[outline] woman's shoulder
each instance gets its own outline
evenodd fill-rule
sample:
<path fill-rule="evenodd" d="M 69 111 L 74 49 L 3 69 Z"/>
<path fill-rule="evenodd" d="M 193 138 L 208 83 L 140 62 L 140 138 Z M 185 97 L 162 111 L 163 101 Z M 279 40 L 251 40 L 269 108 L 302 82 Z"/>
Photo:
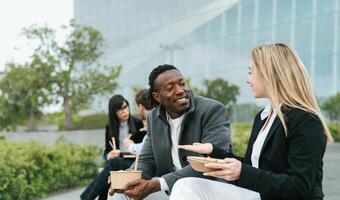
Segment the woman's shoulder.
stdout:
<path fill-rule="evenodd" d="M 286 119 L 285 119 L 287 123 L 288 129 L 294 132 L 306 132 L 300 130 L 307 130 L 310 132 L 323 132 L 323 126 L 321 121 L 319 117 L 316 115 L 308 111 L 296 108 L 292 108 L 294 109 L 289 110 L 286 115 Z"/>
<path fill-rule="evenodd" d="M 318 116 L 309 111 L 304 110 L 299 108 L 286 108 L 284 111 L 285 115 L 287 119 L 288 120 L 293 121 L 291 120 L 298 121 L 310 121 L 321 122 Z"/>
<path fill-rule="evenodd" d="M 143 127 L 143 123 L 142 120 L 136 117 L 131 115 L 131 118 L 134 123 L 135 124 L 137 128 Z"/>

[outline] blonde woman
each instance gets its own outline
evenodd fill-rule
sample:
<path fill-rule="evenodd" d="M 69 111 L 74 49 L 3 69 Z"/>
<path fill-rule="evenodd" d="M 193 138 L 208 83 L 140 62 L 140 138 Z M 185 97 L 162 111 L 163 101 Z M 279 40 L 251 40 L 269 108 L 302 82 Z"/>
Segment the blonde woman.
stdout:
<path fill-rule="evenodd" d="M 255 118 L 245 158 L 240 159 L 226 158 L 219 163 L 206 164 L 215 171 L 204 173 L 205 176 L 218 178 L 219 181 L 195 178 L 185 178 L 178 181 L 173 188 L 170 199 L 176 200 L 201 199 L 255 199 L 284 199 L 288 200 L 297 199 L 301 200 L 308 199 L 323 199 L 322 183 L 323 169 L 323 158 L 327 141 L 332 143 L 332 138 L 321 114 L 314 95 L 304 66 L 295 51 L 285 44 L 270 44 L 261 46 L 252 50 L 247 83 L 251 87 L 254 98 L 267 98 L 270 102 Z M 206 144 L 180 145 L 179 148 L 209 155 L 213 150 L 213 146 L 207 142 Z"/>

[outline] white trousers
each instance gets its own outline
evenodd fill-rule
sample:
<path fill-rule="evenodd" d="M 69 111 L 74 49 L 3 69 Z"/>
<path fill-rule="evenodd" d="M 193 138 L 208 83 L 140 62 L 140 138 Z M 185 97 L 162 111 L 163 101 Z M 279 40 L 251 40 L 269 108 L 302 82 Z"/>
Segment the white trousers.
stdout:
<path fill-rule="evenodd" d="M 157 192 L 151 194 L 147 196 L 144 200 L 168 200 L 169 198 L 166 194 L 165 192 L 161 191 Z M 117 193 L 112 196 L 108 195 L 108 200 L 132 200 L 132 199 L 128 197 L 123 194 L 119 194 Z"/>
<path fill-rule="evenodd" d="M 183 178 L 177 181 L 173 187 L 170 198 L 170 200 L 230 200 L 261 200 L 259 193 L 246 189 L 231 184 L 219 182 L 206 179 L 190 177 L 191 178 Z"/>

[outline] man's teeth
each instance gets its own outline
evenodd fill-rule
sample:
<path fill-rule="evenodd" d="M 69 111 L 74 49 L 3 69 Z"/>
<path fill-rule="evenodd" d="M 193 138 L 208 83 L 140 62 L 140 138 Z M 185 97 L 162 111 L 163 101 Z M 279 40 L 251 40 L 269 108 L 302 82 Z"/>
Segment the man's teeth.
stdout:
<path fill-rule="evenodd" d="M 180 102 L 183 102 L 187 100 L 187 98 L 183 97 L 185 98 L 181 98 L 176 101 Z"/>

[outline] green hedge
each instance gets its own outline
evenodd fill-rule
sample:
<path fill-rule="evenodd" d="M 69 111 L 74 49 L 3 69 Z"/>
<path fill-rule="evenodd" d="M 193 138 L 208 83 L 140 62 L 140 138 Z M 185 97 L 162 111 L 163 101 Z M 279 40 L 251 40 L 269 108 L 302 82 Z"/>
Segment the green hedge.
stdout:
<path fill-rule="evenodd" d="M 97 167 L 94 161 L 99 153 L 99 148 L 92 146 L 85 146 L 81 147 L 61 141 L 50 147 L 35 142 L 19 143 L 12 143 L 2 139 L 0 141 L 0 199 L 4 200 L 11 199 L 31 199 L 44 196 L 48 193 L 62 189 L 76 186 L 83 185 L 96 174 Z"/>
<path fill-rule="evenodd" d="M 232 133 L 231 137 L 233 144 L 235 154 L 243 157 L 245 153 L 249 139 L 251 131 L 251 124 L 249 123 L 233 123 L 232 126 Z"/>
<path fill-rule="evenodd" d="M 240 156 L 244 156 L 247 146 L 252 128 L 250 123 L 233 123 L 232 126 L 232 136 L 231 136 L 235 153 Z M 328 126 L 331 133 L 333 137 L 335 142 L 340 142 L 340 124 L 339 122 L 337 123 L 329 123 Z"/>
<path fill-rule="evenodd" d="M 94 115 L 80 116 L 74 116 L 73 119 L 74 125 L 74 129 L 78 130 L 91 129 L 104 129 L 108 121 L 108 117 L 107 114 L 92 114 Z M 58 126 L 60 130 L 65 130 L 66 128 L 66 126 L 64 120 L 60 120 L 62 121 L 59 121 Z"/>
<path fill-rule="evenodd" d="M 335 142 L 340 142 L 340 122 L 336 123 L 330 123 L 329 122 L 328 127 L 332 135 Z"/>

